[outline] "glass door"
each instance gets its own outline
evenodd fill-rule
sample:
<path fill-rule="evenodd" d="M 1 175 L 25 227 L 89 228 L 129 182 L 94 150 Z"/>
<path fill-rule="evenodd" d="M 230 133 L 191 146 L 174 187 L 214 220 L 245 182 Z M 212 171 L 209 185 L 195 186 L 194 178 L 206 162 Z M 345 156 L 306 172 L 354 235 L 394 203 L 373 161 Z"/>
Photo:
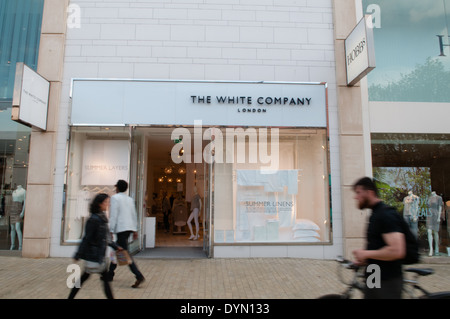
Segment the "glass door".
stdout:
<path fill-rule="evenodd" d="M 144 149 L 143 144 L 144 140 L 142 132 L 134 127 L 130 127 L 131 143 L 130 175 L 129 190 L 129 196 L 135 200 L 137 214 L 138 230 L 138 238 L 129 244 L 129 249 L 131 253 L 135 253 L 143 248 L 143 218 L 145 212 L 143 212 L 144 208 L 144 188 L 145 182 L 144 178 L 145 176 L 144 172 L 145 168 L 144 161 Z"/>
<path fill-rule="evenodd" d="M 202 219 L 203 223 L 203 249 L 205 253 L 208 258 L 212 258 L 214 254 L 213 253 L 213 240 L 212 236 L 213 232 L 213 222 L 212 217 L 214 198 L 213 182 L 214 178 L 214 163 L 210 164 L 204 163 L 204 181 L 205 185 L 204 190 L 204 215 Z"/>

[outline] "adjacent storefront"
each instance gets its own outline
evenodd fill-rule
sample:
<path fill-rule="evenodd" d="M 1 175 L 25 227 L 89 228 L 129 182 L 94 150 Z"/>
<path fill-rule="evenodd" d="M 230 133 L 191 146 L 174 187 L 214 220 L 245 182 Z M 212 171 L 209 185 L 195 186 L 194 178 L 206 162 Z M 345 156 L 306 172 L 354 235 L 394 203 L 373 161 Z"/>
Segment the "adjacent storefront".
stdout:
<path fill-rule="evenodd" d="M 449 238 L 449 227 L 450 199 L 449 195 L 450 185 L 450 168 L 448 162 L 449 154 L 450 134 L 389 134 L 373 133 L 372 138 L 372 149 L 374 178 L 378 181 L 382 198 L 400 212 L 408 222 L 413 232 L 419 240 L 421 252 L 425 256 L 448 256 Z"/>
<path fill-rule="evenodd" d="M 433 259 L 450 255 L 449 227 L 450 197 L 450 154 L 449 150 L 450 132 L 448 124 L 450 69 L 450 62 L 448 28 L 450 16 L 449 12 L 450 4 L 449 0 L 439 1 L 409 1 L 404 3 L 381 0 L 362 0 L 364 11 L 373 14 L 373 29 L 377 62 L 377 68 L 368 75 L 368 88 L 373 176 L 379 183 L 383 200 L 394 206 L 405 218 L 418 238 L 423 256 L 429 256 Z"/>
<path fill-rule="evenodd" d="M 33 70 L 37 69 L 38 56 L 44 0 L 21 0 L 19 1 L 2 1 L 0 5 L 0 32 L 1 36 L 0 43 L 0 169 L 0 250 L 22 251 L 24 223 L 26 219 L 25 204 L 28 176 L 30 139 L 31 129 L 12 120 L 12 104 L 17 62 L 23 62 Z"/>

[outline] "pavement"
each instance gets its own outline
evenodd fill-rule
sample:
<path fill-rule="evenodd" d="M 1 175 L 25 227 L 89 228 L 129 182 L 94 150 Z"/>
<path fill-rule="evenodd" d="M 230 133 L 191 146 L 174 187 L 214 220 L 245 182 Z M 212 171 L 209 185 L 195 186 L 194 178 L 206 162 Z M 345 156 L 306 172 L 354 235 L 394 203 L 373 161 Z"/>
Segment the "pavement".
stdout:
<path fill-rule="evenodd" d="M 295 258 L 254 258 L 236 259 L 180 258 L 176 259 L 154 258 L 141 258 L 135 256 L 135 261 L 147 280 L 137 288 L 130 288 L 136 279 L 126 266 L 118 267 L 112 286 L 115 299 L 178 299 L 182 300 L 227 299 L 241 299 L 264 300 L 283 299 L 287 300 L 314 299 L 324 294 L 338 293 L 344 290 L 345 286 L 337 276 L 338 262 L 331 260 L 299 259 Z M 67 285 L 67 279 L 74 273 L 67 268 L 74 262 L 71 258 L 52 258 L 34 259 L 11 255 L 9 256 L 0 256 L 0 299 L 66 299 L 70 290 Z M 419 267 L 434 268 L 435 274 L 420 278 L 420 285 L 432 292 L 437 291 L 450 290 L 450 264 L 447 260 L 442 263 L 433 263 L 428 260 L 426 264 L 413 265 Z M 85 282 L 76 299 L 105 299 L 99 276 L 94 274 Z M 351 270 L 343 270 L 344 278 L 351 278 Z"/>

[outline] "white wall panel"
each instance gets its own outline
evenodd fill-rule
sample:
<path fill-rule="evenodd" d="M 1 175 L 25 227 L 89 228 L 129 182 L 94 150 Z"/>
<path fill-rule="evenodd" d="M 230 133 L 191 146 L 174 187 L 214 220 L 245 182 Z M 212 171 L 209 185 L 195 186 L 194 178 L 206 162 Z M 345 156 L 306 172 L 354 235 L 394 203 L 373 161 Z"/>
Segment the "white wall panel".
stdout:
<path fill-rule="evenodd" d="M 397 102 L 369 102 L 370 122 L 370 129 L 371 133 L 439 133 L 446 134 L 450 133 L 450 128 L 448 114 L 450 107 L 450 103 Z"/>

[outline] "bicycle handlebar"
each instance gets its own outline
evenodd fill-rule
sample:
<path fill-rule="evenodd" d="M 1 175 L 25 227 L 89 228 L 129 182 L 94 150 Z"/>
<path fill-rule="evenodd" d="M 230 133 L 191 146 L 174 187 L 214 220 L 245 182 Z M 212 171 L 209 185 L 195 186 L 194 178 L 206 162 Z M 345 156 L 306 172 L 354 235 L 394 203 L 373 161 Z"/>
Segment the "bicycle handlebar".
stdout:
<path fill-rule="evenodd" d="M 345 268 L 350 269 L 357 270 L 361 267 L 360 266 L 351 261 L 346 259 L 341 256 L 338 256 L 336 260 L 338 262 L 344 266 Z"/>

